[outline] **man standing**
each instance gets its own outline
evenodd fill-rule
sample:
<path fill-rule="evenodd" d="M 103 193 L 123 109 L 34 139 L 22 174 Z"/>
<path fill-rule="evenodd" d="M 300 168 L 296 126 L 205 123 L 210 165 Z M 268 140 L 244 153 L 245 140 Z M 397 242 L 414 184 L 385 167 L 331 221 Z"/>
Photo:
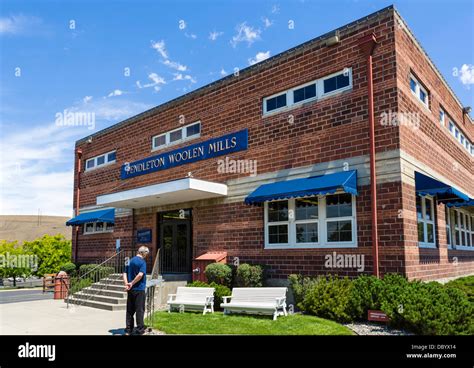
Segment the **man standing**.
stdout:
<path fill-rule="evenodd" d="M 140 335 L 144 334 L 145 330 L 144 322 L 145 304 L 146 274 L 146 264 L 145 260 L 149 253 L 149 249 L 145 246 L 141 246 L 138 250 L 137 255 L 130 260 L 123 274 L 123 279 L 127 293 L 126 324 L 126 335 L 130 335 L 134 330 L 134 316 L 136 313 L 136 320 L 137 328 L 135 332 Z"/>

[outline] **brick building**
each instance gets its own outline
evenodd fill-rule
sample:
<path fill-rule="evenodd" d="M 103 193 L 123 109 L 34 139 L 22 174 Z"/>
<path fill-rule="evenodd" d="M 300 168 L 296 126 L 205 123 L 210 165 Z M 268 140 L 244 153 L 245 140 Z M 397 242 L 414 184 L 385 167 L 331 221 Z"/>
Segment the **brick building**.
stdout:
<path fill-rule="evenodd" d="M 151 266 L 159 249 L 161 268 L 164 274 L 192 275 L 192 259 L 209 252 L 226 252 L 228 263 L 238 257 L 239 261 L 267 265 L 271 279 L 285 279 L 289 273 L 350 275 L 395 272 L 414 278 L 428 280 L 474 273 L 474 126 L 468 109 L 462 105 L 396 10 L 391 6 L 180 97 L 77 141 L 75 155 L 74 207 L 78 216 L 69 223 L 73 225 L 73 256 L 76 262 L 88 262 L 114 254 L 119 239 L 121 249 L 134 249 L 143 244 L 152 250 Z M 364 257 L 363 267 L 327 261 L 344 255 Z"/>

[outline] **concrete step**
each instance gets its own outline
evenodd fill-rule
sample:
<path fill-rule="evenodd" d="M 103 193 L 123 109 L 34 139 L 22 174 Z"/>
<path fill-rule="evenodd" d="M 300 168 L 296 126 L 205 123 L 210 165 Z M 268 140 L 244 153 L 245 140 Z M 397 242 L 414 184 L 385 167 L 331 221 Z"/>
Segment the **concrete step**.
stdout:
<path fill-rule="evenodd" d="M 112 311 L 126 310 L 126 304 L 116 304 L 104 302 L 80 299 L 73 296 L 69 298 L 69 303 L 72 304 L 83 306 L 100 309 Z M 67 302 L 67 300 L 64 301 Z"/>
<path fill-rule="evenodd" d="M 124 285 L 116 285 L 105 283 L 104 283 L 101 281 L 97 283 L 91 285 L 90 288 L 97 289 L 107 290 L 111 291 L 115 291 L 124 292 L 125 290 Z"/>
<path fill-rule="evenodd" d="M 105 278 L 105 279 L 100 280 L 100 282 L 105 283 L 112 285 L 121 285 L 123 286 L 124 284 L 122 279 Z"/>
<path fill-rule="evenodd" d="M 92 295 L 97 295 L 114 297 L 119 298 L 126 298 L 128 294 L 124 291 L 113 291 L 105 289 L 95 289 L 88 287 L 83 289 L 82 288 L 81 292 Z"/>
<path fill-rule="evenodd" d="M 76 299 L 88 300 L 103 302 L 113 304 L 126 304 L 127 299 L 101 295 L 90 294 L 79 292 L 73 295 Z"/>

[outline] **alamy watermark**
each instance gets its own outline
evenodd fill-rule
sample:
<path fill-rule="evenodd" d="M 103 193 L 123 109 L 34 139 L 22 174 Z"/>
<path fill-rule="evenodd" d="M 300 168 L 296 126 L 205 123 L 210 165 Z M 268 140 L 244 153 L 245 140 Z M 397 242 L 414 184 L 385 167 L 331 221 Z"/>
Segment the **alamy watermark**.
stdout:
<path fill-rule="evenodd" d="M 38 267 L 38 255 L 26 255 L 24 254 L 20 255 L 10 254 L 8 251 L 4 254 L 0 254 L 0 268 L 16 268 L 29 269 L 33 271 L 37 271 Z"/>
<path fill-rule="evenodd" d="M 217 169 L 218 173 L 232 173 L 249 174 L 249 176 L 254 177 L 257 175 L 257 160 L 250 160 L 246 159 L 236 160 L 227 157 L 224 159 L 219 159 L 217 162 Z"/>
<path fill-rule="evenodd" d="M 74 112 L 67 110 L 62 111 L 64 112 L 57 112 L 55 115 L 55 122 L 56 126 L 61 126 L 59 127 L 68 126 L 87 126 L 89 130 L 95 130 L 95 123 L 96 119 L 95 116 L 95 112 Z"/>
<path fill-rule="evenodd" d="M 324 266 L 327 268 L 355 268 L 359 272 L 363 272 L 365 268 L 365 255 L 361 254 L 338 254 L 335 251 L 331 254 L 325 255 L 325 262 Z"/>
<path fill-rule="evenodd" d="M 383 126 L 405 126 L 416 129 L 420 128 L 420 117 L 419 113 L 411 112 L 396 112 L 389 110 L 380 114 L 380 124 Z"/>

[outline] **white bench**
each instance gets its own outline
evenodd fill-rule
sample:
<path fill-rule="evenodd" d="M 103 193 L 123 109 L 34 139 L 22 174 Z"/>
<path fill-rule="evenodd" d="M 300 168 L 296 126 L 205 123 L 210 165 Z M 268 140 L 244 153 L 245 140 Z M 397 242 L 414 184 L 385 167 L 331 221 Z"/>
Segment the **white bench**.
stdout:
<path fill-rule="evenodd" d="M 178 287 L 176 294 L 169 294 L 167 303 L 168 305 L 168 312 L 171 313 L 172 309 L 176 308 L 180 310 L 202 310 L 204 315 L 208 312 L 214 313 L 214 288 L 192 287 Z"/>
<path fill-rule="evenodd" d="M 227 296 L 223 297 L 223 302 L 220 307 L 224 309 L 224 314 L 228 314 L 232 312 L 252 314 L 260 314 L 273 315 L 273 320 L 276 320 L 278 316 L 282 315 L 287 316 L 286 303 L 286 297 L 287 287 L 263 287 L 261 288 L 234 288 L 232 291 L 232 296 Z"/>

